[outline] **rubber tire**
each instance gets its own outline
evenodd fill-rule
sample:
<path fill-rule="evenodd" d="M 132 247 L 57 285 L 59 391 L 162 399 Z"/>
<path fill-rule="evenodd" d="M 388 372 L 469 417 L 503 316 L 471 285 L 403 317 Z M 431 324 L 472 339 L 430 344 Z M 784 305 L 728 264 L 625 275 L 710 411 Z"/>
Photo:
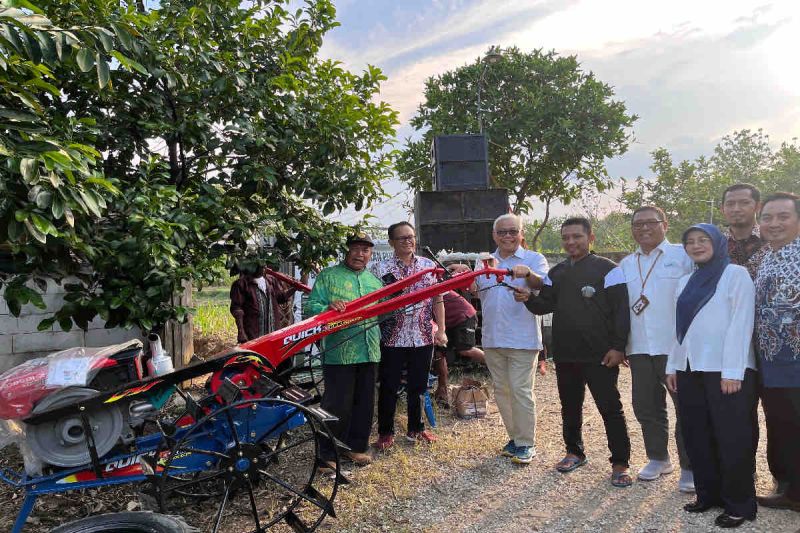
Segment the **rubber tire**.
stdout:
<path fill-rule="evenodd" d="M 87 517 L 54 528 L 49 533 L 110 533 L 114 532 L 125 533 L 196 533 L 198 530 L 190 526 L 180 517 L 151 512 L 118 512 Z"/>

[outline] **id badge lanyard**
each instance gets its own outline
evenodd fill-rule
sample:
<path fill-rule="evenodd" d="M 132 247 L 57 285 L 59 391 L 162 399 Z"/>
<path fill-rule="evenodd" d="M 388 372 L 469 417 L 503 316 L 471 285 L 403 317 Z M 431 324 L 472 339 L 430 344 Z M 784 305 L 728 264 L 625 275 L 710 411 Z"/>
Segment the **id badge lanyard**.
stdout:
<path fill-rule="evenodd" d="M 663 251 L 659 249 L 656 257 L 644 276 L 642 272 L 641 261 L 641 254 L 637 254 L 637 261 L 638 271 L 641 282 L 641 289 L 639 297 L 630 308 L 636 316 L 640 315 L 648 306 L 650 302 L 644 294 L 646 284 L 654 270 L 658 261 L 663 253 Z"/>

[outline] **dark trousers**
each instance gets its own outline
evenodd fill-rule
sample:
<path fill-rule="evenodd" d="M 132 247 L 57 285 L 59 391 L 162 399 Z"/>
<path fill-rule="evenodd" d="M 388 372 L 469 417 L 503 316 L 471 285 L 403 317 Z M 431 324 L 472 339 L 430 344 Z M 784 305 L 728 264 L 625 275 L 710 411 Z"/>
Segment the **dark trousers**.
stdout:
<path fill-rule="evenodd" d="M 598 363 L 572 363 L 556 362 L 556 373 L 558 390 L 562 408 L 563 437 L 566 445 L 567 453 L 583 458 L 585 455 L 582 437 L 582 415 L 585 392 L 587 384 L 603 420 L 611 454 L 610 461 L 613 465 L 629 465 L 631 447 L 619 392 L 617 387 L 619 368 L 608 368 Z"/>
<path fill-rule="evenodd" d="M 756 375 L 754 371 L 747 369 L 739 392 L 732 394 L 721 394 L 721 372 L 677 371 L 677 396 L 685 444 L 693 469 L 697 500 L 706 503 L 722 503 L 728 514 L 753 519 L 756 514 L 755 488 L 753 475 L 755 456 L 753 448 L 752 407 L 756 399 Z"/>
<path fill-rule="evenodd" d="M 427 389 L 428 378 L 433 352 L 433 345 L 418 347 L 395 347 L 381 346 L 381 361 L 379 367 L 378 424 L 379 435 L 385 435 L 394 434 L 394 420 L 396 409 L 398 391 L 400 387 L 403 368 L 407 368 L 406 385 L 408 412 L 408 432 L 418 432 L 424 429 L 422 417 L 422 404 L 421 397 Z"/>
<path fill-rule="evenodd" d="M 336 422 L 328 423 L 328 426 L 335 437 L 348 446 L 355 452 L 365 452 L 368 448 L 374 410 L 375 386 L 377 363 L 361 363 L 344 365 L 323 365 L 324 391 L 320 406 L 340 419 Z M 324 438 L 321 442 L 321 457 L 325 460 L 333 460 L 335 456 L 335 449 L 330 441 Z"/>
<path fill-rule="evenodd" d="M 800 388 L 773 388 L 761 387 L 762 405 L 765 413 L 767 432 L 767 457 L 770 470 L 777 481 L 788 485 L 785 495 L 792 500 L 800 501 Z"/>
<path fill-rule="evenodd" d="M 667 397 L 668 391 L 674 405 L 676 401 L 675 395 L 667 390 L 665 383 L 667 355 L 631 354 L 629 360 L 632 383 L 632 403 L 635 416 L 641 426 L 646 454 L 649 460 L 669 461 L 670 457 L 668 452 L 669 436 Z M 692 470 L 683 442 L 679 415 L 676 409 L 676 418 L 675 437 L 681 469 Z"/>

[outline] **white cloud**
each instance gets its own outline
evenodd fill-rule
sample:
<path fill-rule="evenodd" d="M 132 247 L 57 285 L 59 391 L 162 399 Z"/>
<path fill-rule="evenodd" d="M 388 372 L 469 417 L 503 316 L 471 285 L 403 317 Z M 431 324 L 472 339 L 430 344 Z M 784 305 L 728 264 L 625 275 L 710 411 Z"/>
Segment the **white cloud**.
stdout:
<path fill-rule="evenodd" d="M 475 5 L 461 18 L 461 14 L 435 23 L 422 14 L 415 22 L 414 32 L 382 29 L 371 38 L 382 39 L 384 45 L 370 50 L 350 50 L 337 39 L 334 50 L 354 66 L 368 59 L 379 66 L 395 58 L 380 96 L 398 110 L 403 124 L 410 119 L 423 97 L 424 79 L 475 60 L 492 44 L 515 45 L 527 51 L 536 48 L 554 49 L 563 54 L 577 54 L 583 66 L 611 85 L 630 110 L 641 117 L 634 127 L 637 141 L 626 155 L 609 162 L 611 175 L 649 175 L 649 152 L 659 146 L 667 146 L 677 158 L 693 158 L 709 152 L 722 136 L 740 128 L 763 128 L 776 143 L 800 136 L 800 73 L 796 58 L 800 28 L 800 1 L 690 0 L 655 2 L 636 0 L 585 0 L 568 4 L 561 11 L 544 2 L 515 2 L 499 9 L 496 2 L 483 1 Z M 489 31 L 490 27 L 501 27 L 508 18 L 520 19 L 503 33 Z M 432 44 L 459 42 L 438 54 Z"/>

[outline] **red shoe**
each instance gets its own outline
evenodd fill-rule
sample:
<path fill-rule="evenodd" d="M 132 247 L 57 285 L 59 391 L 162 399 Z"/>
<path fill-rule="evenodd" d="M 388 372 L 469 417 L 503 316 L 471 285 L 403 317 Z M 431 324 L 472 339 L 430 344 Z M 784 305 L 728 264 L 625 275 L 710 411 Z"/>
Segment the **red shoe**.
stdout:
<path fill-rule="evenodd" d="M 377 442 L 373 443 L 373 447 L 379 450 L 386 450 L 394 446 L 394 436 L 390 434 L 386 435 L 380 435 Z"/>
<path fill-rule="evenodd" d="M 438 437 L 434 434 L 426 430 L 419 432 L 408 432 L 406 435 L 406 439 L 411 442 L 422 442 L 430 444 L 437 441 Z"/>

